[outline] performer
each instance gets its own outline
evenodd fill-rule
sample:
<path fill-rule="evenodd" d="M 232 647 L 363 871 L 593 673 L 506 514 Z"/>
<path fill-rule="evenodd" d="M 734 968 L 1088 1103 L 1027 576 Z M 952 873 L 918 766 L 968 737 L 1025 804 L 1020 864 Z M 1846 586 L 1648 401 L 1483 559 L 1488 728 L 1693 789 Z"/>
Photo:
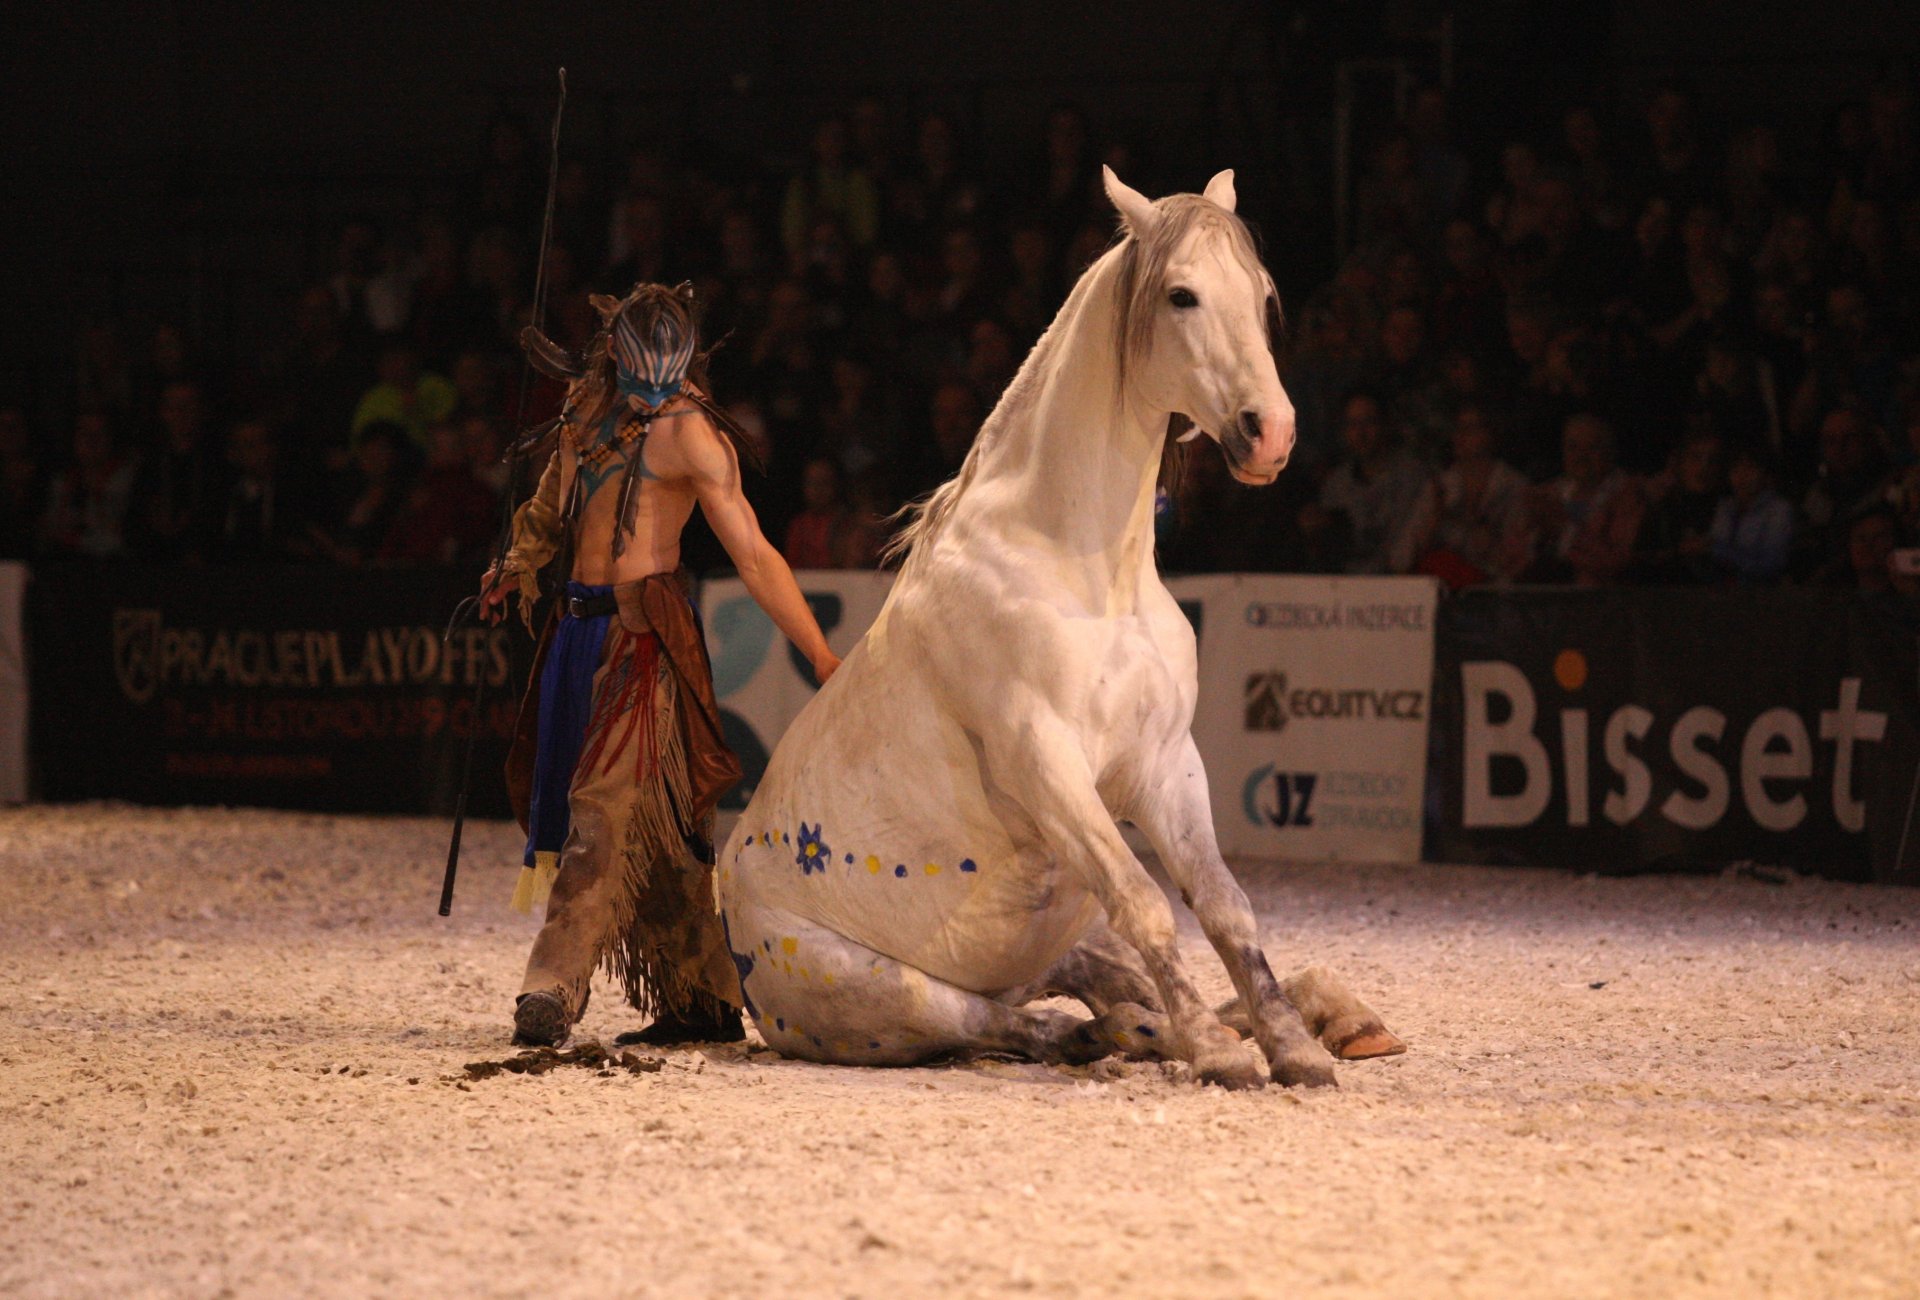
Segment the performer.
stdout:
<path fill-rule="evenodd" d="M 741 773 L 723 741 L 704 642 L 679 556 L 681 532 L 697 502 L 754 598 L 808 659 L 823 683 L 838 666 L 787 565 L 763 534 L 742 492 L 739 433 L 709 395 L 691 288 L 641 283 L 624 300 L 593 296 L 604 325 L 580 360 L 530 328 L 522 339 L 537 370 L 570 381 L 555 448 L 533 496 L 514 516 L 510 550 L 482 581 L 482 609 L 497 623 L 509 591 L 517 592 L 530 631 L 541 571 L 555 561 L 570 580 L 541 641 L 507 772 L 514 804 L 528 838 L 514 905 L 525 912 L 546 901 L 545 922 L 535 941 L 514 1017 L 516 1045 L 552 1045 L 563 1041 L 586 1008 L 592 971 L 603 964 L 654 1023 L 620 1042 L 734 1041 L 742 1037 L 738 984 L 712 890 L 712 816 L 717 801 Z"/>

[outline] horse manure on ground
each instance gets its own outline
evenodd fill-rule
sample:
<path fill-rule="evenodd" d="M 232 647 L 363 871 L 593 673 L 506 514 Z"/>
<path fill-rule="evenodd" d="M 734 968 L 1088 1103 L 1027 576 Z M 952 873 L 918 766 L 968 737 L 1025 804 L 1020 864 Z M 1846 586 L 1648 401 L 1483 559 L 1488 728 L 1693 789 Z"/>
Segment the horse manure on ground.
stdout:
<path fill-rule="evenodd" d="M 593 1070 L 602 1077 L 612 1077 L 620 1070 L 634 1075 L 660 1072 L 664 1065 L 664 1059 L 628 1050 L 611 1053 L 598 1042 L 588 1042 L 578 1046 L 561 1049 L 546 1047 L 532 1049 L 503 1060 L 469 1062 L 464 1067 L 464 1081 L 480 1081 L 504 1074 L 538 1076 L 563 1067 L 577 1067 Z M 449 1076 L 449 1080 L 457 1080 L 461 1076 Z"/>

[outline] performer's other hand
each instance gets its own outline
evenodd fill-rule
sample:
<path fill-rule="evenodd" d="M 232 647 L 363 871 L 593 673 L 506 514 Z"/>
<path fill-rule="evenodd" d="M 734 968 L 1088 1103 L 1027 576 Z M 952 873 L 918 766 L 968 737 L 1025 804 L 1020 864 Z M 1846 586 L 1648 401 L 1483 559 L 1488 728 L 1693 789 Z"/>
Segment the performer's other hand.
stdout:
<path fill-rule="evenodd" d="M 482 618 L 489 623 L 498 624 L 505 616 L 505 602 L 512 586 L 502 580 L 496 568 L 490 567 L 482 579 L 480 591 L 480 606 Z"/>
<path fill-rule="evenodd" d="M 835 655 L 830 651 L 826 651 L 822 656 L 813 660 L 812 666 L 819 684 L 824 686 L 842 662 L 839 656 Z"/>

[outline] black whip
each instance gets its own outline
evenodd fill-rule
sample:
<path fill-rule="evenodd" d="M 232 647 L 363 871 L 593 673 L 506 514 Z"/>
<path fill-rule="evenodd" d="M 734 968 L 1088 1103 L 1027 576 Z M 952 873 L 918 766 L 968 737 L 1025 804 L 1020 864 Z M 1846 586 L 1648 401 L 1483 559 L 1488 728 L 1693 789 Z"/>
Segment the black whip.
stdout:
<path fill-rule="evenodd" d="M 443 918 L 450 915 L 478 736 L 481 732 L 487 673 L 476 673 L 473 707 L 438 911 Z M 564 67 L 558 69 L 558 96 L 551 126 L 549 170 L 532 308 L 532 322 L 536 329 L 543 325 L 547 286 L 547 264 L 555 212 L 560 135 L 567 91 L 566 73 Z M 520 487 L 520 462 L 510 456 L 509 482 L 502 503 L 502 520 L 497 536 L 486 596 L 504 579 L 501 569 L 511 542 L 512 522 Z M 457 605 L 442 638 L 449 643 L 457 628 L 482 616 L 482 596 L 468 596 Z M 531 367 L 523 361 L 516 408 L 516 429 L 525 423 Z"/>

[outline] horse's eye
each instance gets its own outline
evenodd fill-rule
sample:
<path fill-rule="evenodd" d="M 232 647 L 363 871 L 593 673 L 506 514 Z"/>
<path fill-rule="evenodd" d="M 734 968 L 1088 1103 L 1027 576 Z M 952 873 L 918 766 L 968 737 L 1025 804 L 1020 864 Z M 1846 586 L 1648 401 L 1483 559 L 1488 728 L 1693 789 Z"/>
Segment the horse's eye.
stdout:
<path fill-rule="evenodd" d="M 1169 294 L 1169 300 L 1172 306 L 1181 309 L 1188 309 L 1198 306 L 1198 299 L 1191 291 L 1185 288 L 1175 288 Z"/>

